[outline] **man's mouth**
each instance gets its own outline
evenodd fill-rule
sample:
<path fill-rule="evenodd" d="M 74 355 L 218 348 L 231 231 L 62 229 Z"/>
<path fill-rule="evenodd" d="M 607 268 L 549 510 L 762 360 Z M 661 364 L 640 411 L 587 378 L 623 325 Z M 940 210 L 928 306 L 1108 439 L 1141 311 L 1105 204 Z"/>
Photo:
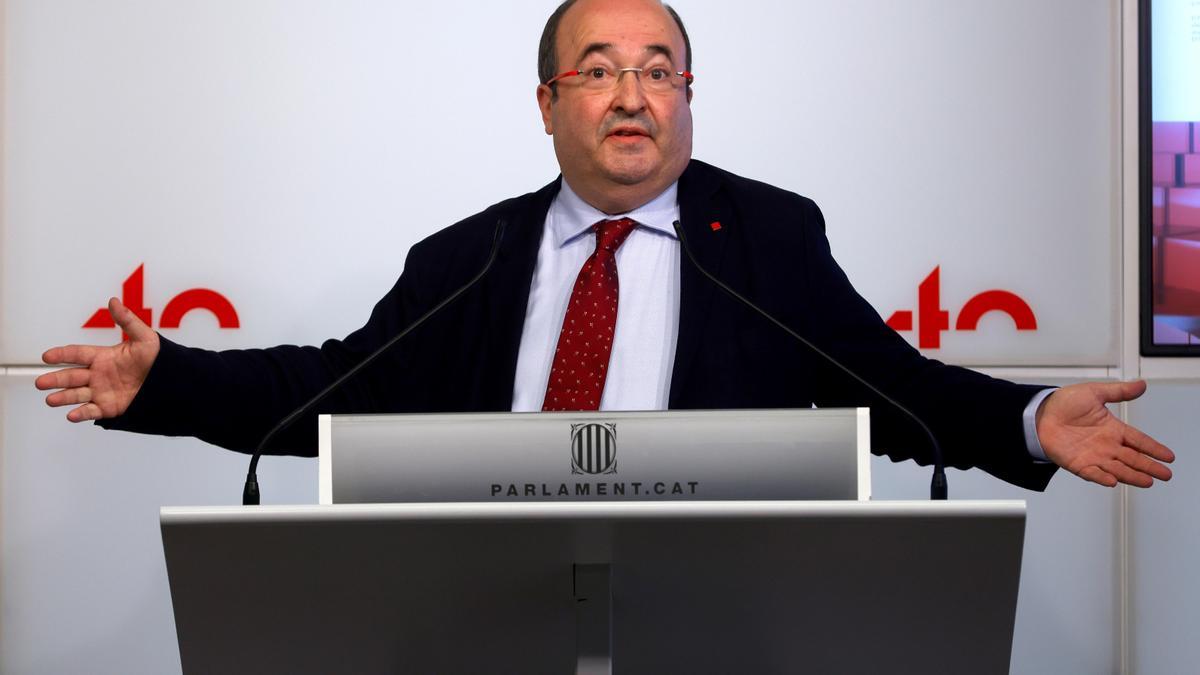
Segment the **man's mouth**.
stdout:
<path fill-rule="evenodd" d="M 619 127 L 609 132 L 609 136 L 624 137 L 647 137 L 648 135 L 645 131 L 639 128 L 629 127 Z"/>

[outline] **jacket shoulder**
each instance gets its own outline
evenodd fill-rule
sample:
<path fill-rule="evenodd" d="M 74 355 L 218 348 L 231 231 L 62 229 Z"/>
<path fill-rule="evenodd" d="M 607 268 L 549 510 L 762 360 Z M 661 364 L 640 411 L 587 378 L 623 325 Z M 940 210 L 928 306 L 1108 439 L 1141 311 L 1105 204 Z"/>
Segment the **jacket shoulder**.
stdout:
<path fill-rule="evenodd" d="M 432 234 L 412 246 L 410 253 L 454 250 L 478 246 L 477 242 L 484 242 L 489 246 L 501 221 L 507 230 L 531 220 L 543 221 L 550 202 L 557 192 L 559 184 L 557 180 L 536 191 L 507 199 L 492 205 L 480 212 L 463 219 Z"/>
<path fill-rule="evenodd" d="M 701 185 L 707 184 L 715 188 L 743 198 L 756 199 L 763 199 L 773 202 L 800 204 L 814 204 L 813 200 L 795 192 L 725 170 L 698 160 L 691 160 L 687 173 Z"/>
<path fill-rule="evenodd" d="M 760 181 L 739 175 L 697 160 L 692 160 L 685 175 L 701 189 L 711 190 L 717 199 L 728 203 L 749 222 L 762 224 L 775 223 L 781 225 L 798 223 L 816 227 L 823 231 L 825 226 L 823 216 L 815 201 L 801 194 Z"/>

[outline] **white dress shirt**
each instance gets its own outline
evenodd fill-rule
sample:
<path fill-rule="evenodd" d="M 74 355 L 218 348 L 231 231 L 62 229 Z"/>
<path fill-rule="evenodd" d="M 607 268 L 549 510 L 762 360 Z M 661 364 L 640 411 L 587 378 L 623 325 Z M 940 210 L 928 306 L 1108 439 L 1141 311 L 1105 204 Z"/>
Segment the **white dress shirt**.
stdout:
<path fill-rule="evenodd" d="M 672 225 L 679 217 L 676 182 L 652 201 L 630 212 L 607 215 L 583 201 L 563 179 L 561 189 L 548 210 L 530 292 L 518 357 L 512 404 L 513 412 L 541 411 L 544 401 L 550 369 L 575 280 L 585 261 L 594 253 L 596 241 L 592 226 L 600 221 L 627 217 L 639 223 L 616 253 L 619 289 L 615 335 L 600 410 L 667 410 L 678 333 L 680 294 L 680 248 Z M 1027 450 L 1037 462 L 1047 461 L 1035 424 L 1037 410 L 1053 390 L 1045 390 L 1034 396 L 1025 409 L 1022 419 Z"/>
<path fill-rule="evenodd" d="M 626 213 L 609 215 L 585 203 L 563 179 L 561 189 L 548 210 L 530 291 L 518 357 L 512 407 L 515 412 L 541 411 L 552 362 L 574 284 L 585 261 L 595 252 L 596 239 L 591 226 L 601 221 L 627 217 L 639 223 L 616 252 L 619 288 L 615 335 L 600 410 L 663 410 L 667 408 L 679 326 L 680 250 L 672 223 L 680 218 L 676 183 L 646 205 Z"/>

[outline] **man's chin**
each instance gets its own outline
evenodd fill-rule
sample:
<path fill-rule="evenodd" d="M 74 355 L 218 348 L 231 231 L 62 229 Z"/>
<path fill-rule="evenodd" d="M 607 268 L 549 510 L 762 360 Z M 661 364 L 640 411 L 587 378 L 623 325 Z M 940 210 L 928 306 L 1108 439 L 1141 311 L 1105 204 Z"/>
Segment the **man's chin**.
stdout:
<path fill-rule="evenodd" d="M 656 166 L 648 162 L 643 163 L 623 164 L 606 167 L 605 176 L 614 183 L 626 186 L 634 186 L 644 183 L 655 175 Z"/>

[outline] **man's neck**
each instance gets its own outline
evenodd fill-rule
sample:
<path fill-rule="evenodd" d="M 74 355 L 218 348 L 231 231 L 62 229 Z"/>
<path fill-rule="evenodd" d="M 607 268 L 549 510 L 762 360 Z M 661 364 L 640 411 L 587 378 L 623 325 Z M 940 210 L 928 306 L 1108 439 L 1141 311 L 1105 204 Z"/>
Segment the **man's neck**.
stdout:
<path fill-rule="evenodd" d="M 596 190 L 578 189 L 575 183 L 571 182 L 564 175 L 564 182 L 568 183 L 575 194 L 589 205 L 608 215 L 617 215 L 630 212 L 654 200 L 676 182 L 672 181 L 664 185 L 656 185 L 648 187 L 643 185 L 631 186 L 618 185 L 609 190 Z"/>
<path fill-rule="evenodd" d="M 550 207 L 546 223 L 556 242 L 561 245 L 577 237 L 599 221 L 621 217 L 631 218 L 644 227 L 674 237 L 672 222 L 679 219 L 677 184 L 673 184 L 647 203 L 630 210 L 618 213 L 606 213 L 589 204 L 574 192 L 572 185 L 564 179 L 561 183 L 561 188 Z"/>

